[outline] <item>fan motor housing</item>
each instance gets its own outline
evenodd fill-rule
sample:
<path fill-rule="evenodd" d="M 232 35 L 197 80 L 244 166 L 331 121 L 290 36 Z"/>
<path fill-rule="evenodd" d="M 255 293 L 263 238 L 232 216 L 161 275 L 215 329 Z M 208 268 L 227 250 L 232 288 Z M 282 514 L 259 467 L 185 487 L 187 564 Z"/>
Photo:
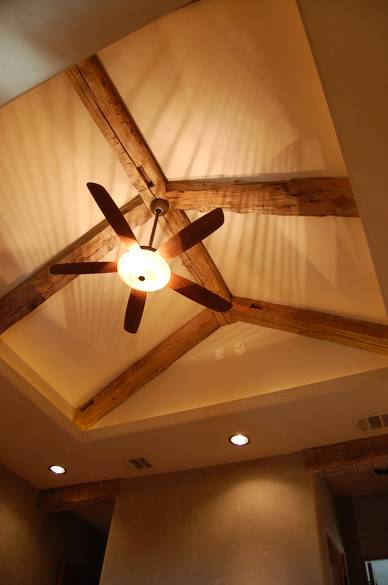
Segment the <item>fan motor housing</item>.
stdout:
<path fill-rule="evenodd" d="M 150 205 L 150 209 L 153 214 L 165 215 L 169 209 L 169 204 L 167 200 L 165 199 L 157 198 L 152 201 Z"/>

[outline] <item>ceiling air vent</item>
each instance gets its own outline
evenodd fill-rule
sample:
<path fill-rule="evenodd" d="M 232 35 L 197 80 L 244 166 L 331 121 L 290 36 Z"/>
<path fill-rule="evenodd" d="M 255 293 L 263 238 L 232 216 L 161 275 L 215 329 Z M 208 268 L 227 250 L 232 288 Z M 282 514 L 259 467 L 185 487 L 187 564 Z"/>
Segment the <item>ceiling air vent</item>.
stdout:
<path fill-rule="evenodd" d="M 372 415 L 358 419 L 354 419 L 357 429 L 362 432 L 376 431 L 381 429 L 388 428 L 388 412 L 380 414 Z"/>
<path fill-rule="evenodd" d="M 150 463 L 144 458 L 137 458 L 133 459 L 129 459 L 129 463 L 134 467 L 139 470 L 143 469 L 150 468 L 152 467 Z"/>

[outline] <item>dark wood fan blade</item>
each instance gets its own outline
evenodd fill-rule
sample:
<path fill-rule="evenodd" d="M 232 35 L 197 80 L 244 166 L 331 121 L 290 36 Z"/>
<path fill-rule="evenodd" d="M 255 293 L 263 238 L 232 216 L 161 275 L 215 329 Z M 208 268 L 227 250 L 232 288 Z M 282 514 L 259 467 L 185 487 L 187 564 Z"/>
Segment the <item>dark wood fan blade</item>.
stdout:
<path fill-rule="evenodd" d="M 128 302 L 125 316 L 124 325 L 124 329 L 128 332 L 132 333 L 136 333 L 139 327 L 143 312 L 146 300 L 147 293 L 143 291 L 132 289 Z"/>
<path fill-rule="evenodd" d="M 212 310 L 222 312 L 226 311 L 232 308 L 232 304 L 228 301 L 216 294 L 201 286 L 194 282 L 176 274 L 172 273 L 168 286 L 177 292 L 190 299 Z"/>
<path fill-rule="evenodd" d="M 158 251 L 166 260 L 171 259 L 200 242 L 212 233 L 222 225 L 224 221 L 224 215 L 221 208 L 217 208 L 198 219 L 183 229 L 160 246 Z"/>
<path fill-rule="evenodd" d="M 81 262 L 77 263 L 71 263 L 55 264 L 50 267 L 50 274 L 87 274 L 108 273 L 117 272 L 117 262 Z"/>
<path fill-rule="evenodd" d="M 95 183 L 88 182 L 87 186 L 95 201 L 109 223 L 125 246 L 129 249 L 134 245 L 138 243 L 134 234 L 120 210 L 104 187 Z"/>

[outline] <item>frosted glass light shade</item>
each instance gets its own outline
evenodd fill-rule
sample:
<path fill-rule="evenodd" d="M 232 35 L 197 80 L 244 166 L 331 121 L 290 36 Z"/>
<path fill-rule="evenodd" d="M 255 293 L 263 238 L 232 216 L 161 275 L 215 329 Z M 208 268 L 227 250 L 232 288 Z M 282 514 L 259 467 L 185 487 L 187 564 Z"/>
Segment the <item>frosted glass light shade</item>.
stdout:
<path fill-rule="evenodd" d="M 117 268 L 120 277 L 129 287 L 139 290 L 148 292 L 160 290 L 167 285 L 171 277 L 171 271 L 169 266 L 165 259 L 156 252 L 149 250 L 145 250 L 137 247 L 125 253 L 119 260 Z"/>

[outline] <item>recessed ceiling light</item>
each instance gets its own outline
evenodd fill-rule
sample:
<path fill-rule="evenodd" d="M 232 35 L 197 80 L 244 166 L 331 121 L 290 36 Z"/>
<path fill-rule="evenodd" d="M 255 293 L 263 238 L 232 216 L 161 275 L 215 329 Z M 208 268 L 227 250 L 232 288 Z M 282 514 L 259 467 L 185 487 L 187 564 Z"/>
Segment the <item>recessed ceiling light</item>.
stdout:
<path fill-rule="evenodd" d="M 50 465 L 49 468 L 50 471 L 55 474 L 58 475 L 66 473 L 66 469 L 62 466 L 58 465 Z"/>
<path fill-rule="evenodd" d="M 230 437 L 229 440 L 233 445 L 238 446 L 243 446 L 249 443 L 250 441 L 249 437 L 246 436 L 242 434 L 237 434 Z"/>

